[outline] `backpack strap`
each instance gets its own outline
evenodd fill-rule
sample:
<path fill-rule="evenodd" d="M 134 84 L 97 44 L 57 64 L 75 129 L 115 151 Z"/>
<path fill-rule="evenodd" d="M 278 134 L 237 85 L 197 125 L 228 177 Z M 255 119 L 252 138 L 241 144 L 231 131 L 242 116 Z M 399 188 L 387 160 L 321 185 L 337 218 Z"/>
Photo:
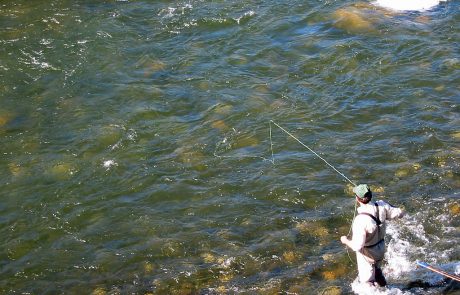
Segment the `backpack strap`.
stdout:
<path fill-rule="evenodd" d="M 377 225 L 380 226 L 382 224 L 379 217 L 379 207 L 377 202 L 374 203 L 374 204 L 376 207 L 376 213 Z"/>
<path fill-rule="evenodd" d="M 359 215 L 366 215 L 373 219 L 376 223 L 378 225 L 382 224 L 381 223 L 380 220 L 376 218 L 376 217 L 369 213 L 359 213 Z"/>
<path fill-rule="evenodd" d="M 369 213 L 359 213 L 359 215 L 366 215 L 370 217 L 370 218 L 376 222 L 377 226 L 378 235 L 380 236 L 380 226 L 382 223 L 379 218 L 379 207 L 377 203 L 374 203 L 374 204 L 376 207 L 376 216 L 373 215 Z M 369 248 L 373 247 L 377 245 L 383 241 L 383 239 L 382 239 L 375 244 L 367 246 L 364 246 L 365 248 Z"/>
<path fill-rule="evenodd" d="M 370 217 L 375 221 L 378 226 L 380 226 L 382 223 L 379 218 L 379 207 L 377 203 L 374 203 L 374 204 L 376 208 L 376 216 L 373 215 L 369 213 L 359 213 L 359 215 L 366 215 Z"/>

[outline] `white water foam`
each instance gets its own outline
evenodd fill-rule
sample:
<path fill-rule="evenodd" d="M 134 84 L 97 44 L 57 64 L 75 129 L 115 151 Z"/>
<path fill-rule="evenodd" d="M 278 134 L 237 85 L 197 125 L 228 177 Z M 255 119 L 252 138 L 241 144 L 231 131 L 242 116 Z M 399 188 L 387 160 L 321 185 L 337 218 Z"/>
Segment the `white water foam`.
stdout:
<path fill-rule="evenodd" d="M 380 287 L 370 286 L 369 284 L 365 283 L 360 283 L 358 279 L 358 277 L 351 285 L 352 289 L 356 294 L 365 295 L 409 295 L 413 294 L 407 291 L 403 291 L 395 287 Z"/>
<path fill-rule="evenodd" d="M 103 162 L 103 167 L 106 168 L 107 171 L 111 169 L 111 167 L 116 166 L 118 166 L 118 162 L 117 164 L 114 160 L 107 160 Z"/>
<path fill-rule="evenodd" d="M 373 294 L 382 295 L 435 294 L 439 289 L 428 290 L 430 291 L 419 289 L 401 290 L 412 282 L 419 281 L 434 285 L 440 285 L 445 278 L 438 274 L 417 266 L 417 261 L 423 261 L 451 273 L 460 273 L 460 263 L 456 262 L 448 262 L 452 251 L 438 250 L 432 246 L 440 240 L 440 236 L 427 234 L 422 223 L 424 219 L 423 214 L 418 214 L 407 216 L 396 222 L 389 222 L 387 225 L 387 236 L 389 236 L 383 269 L 383 272 L 389 284 L 386 288 L 380 288 L 361 283 L 356 279 L 351 285 L 353 292 L 360 295 L 369 295 Z M 445 232 L 443 225 L 439 232 Z M 437 218 L 445 219 L 445 216 L 441 215 Z M 445 226 L 448 227 L 448 221 Z"/>
<path fill-rule="evenodd" d="M 385 8 L 397 11 L 422 11 L 429 10 L 435 7 L 441 2 L 447 0 L 375 0 L 374 4 Z"/>
<path fill-rule="evenodd" d="M 236 18 L 235 19 L 238 24 L 240 24 L 240 21 L 244 19 L 252 17 L 252 16 L 256 14 L 255 13 L 253 10 L 249 10 L 251 11 L 246 12 L 242 15 L 240 17 Z"/>

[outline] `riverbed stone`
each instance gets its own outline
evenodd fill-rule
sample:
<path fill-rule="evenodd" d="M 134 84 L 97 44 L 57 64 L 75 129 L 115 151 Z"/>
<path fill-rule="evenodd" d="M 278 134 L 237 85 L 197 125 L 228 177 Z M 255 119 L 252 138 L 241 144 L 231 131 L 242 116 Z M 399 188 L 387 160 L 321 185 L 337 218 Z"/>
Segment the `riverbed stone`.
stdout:
<path fill-rule="evenodd" d="M 214 108 L 214 112 L 217 114 L 222 115 L 226 115 L 230 114 L 233 109 L 233 106 L 228 104 L 220 104 Z"/>
<path fill-rule="evenodd" d="M 346 8 L 348 9 L 338 9 L 333 13 L 333 17 L 336 21 L 334 25 L 338 28 L 346 31 L 352 33 L 357 33 L 368 32 L 374 30 L 374 28 L 371 22 L 365 19 L 365 17 L 360 14 L 356 9 Z"/>
<path fill-rule="evenodd" d="M 297 261 L 297 256 L 295 252 L 293 251 L 287 251 L 282 254 L 282 256 L 283 260 L 287 263 L 290 264 L 295 263 L 293 262 Z"/>
<path fill-rule="evenodd" d="M 219 130 L 224 131 L 228 130 L 229 128 L 225 123 L 225 122 L 221 120 L 216 120 L 218 121 L 215 121 L 211 123 L 211 127 Z"/>
<path fill-rule="evenodd" d="M 242 136 L 238 138 L 235 144 L 235 148 L 252 147 L 259 145 L 260 143 L 258 139 L 254 137 L 250 136 Z"/>
<path fill-rule="evenodd" d="M 341 287 L 337 286 L 330 286 L 325 288 L 318 293 L 318 295 L 338 295 L 342 294 L 342 290 Z"/>
<path fill-rule="evenodd" d="M 160 60 L 149 57 L 151 56 L 145 55 L 147 56 L 144 56 L 136 63 L 136 67 L 144 69 L 143 70 L 145 78 L 159 71 L 165 70 L 166 64 Z"/>
<path fill-rule="evenodd" d="M 16 163 L 9 163 L 8 166 L 9 169 L 11 174 L 15 177 L 17 177 L 23 174 L 24 172 L 24 168 L 20 165 Z"/>
<path fill-rule="evenodd" d="M 302 234 L 306 234 L 310 231 L 311 225 L 310 227 L 309 222 L 305 221 L 303 222 L 297 223 L 296 226 L 295 226 L 298 231 Z"/>
<path fill-rule="evenodd" d="M 417 17 L 416 16 L 415 21 L 416 21 L 420 23 L 426 24 L 430 22 L 431 20 L 432 19 L 428 16 L 424 15 L 421 15 Z"/>
<path fill-rule="evenodd" d="M 414 171 L 419 171 L 421 168 L 422 167 L 420 163 L 416 163 L 412 164 L 412 167 Z"/>
<path fill-rule="evenodd" d="M 371 191 L 375 193 L 384 193 L 385 191 L 384 187 L 382 186 L 378 186 L 378 185 L 376 186 L 371 186 Z"/>
<path fill-rule="evenodd" d="M 201 256 L 204 262 L 207 263 L 212 263 L 216 262 L 216 256 L 211 253 L 204 253 L 202 254 L 201 255 Z"/>
<path fill-rule="evenodd" d="M 65 180 L 70 178 L 74 174 L 76 169 L 73 165 L 69 163 L 62 162 L 56 164 L 52 166 L 48 169 L 48 173 L 53 177 L 60 180 Z"/>
<path fill-rule="evenodd" d="M 347 270 L 345 266 L 343 265 L 339 265 L 335 264 L 334 267 L 332 267 L 326 270 L 322 271 L 322 277 L 326 280 L 334 280 L 339 278 L 343 276 L 347 273 Z"/>
<path fill-rule="evenodd" d="M 235 53 L 227 57 L 227 61 L 230 65 L 239 66 L 244 65 L 248 63 L 248 59 L 245 56 L 238 54 Z"/>
<path fill-rule="evenodd" d="M 0 113 L 0 128 L 6 125 L 10 120 L 11 119 L 9 115 L 8 114 L 4 114 Z"/>
<path fill-rule="evenodd" d="M 215 289 L 218 294 L 226 294 L 227 290 L 225 286 L 222 285 L 220 286 Z"/>
<path fill-rule="evenodd" d="M 152 264 L 154 263 L 149 262 L 145 262 L 144 265 L 144 273 L 148 274 L 152 273 L 155 269 L 154 265 Z"/>
<path fill-rule="evenodd" d="M 445 85 L 440 85 L 436 87 L 435 86 L 434 90 L 440 92 L 444 90 L 445 89 Z"/>
<path fill-rule="evenodd" d="M 410 171 L 411 173 L 410 168 L 406 167 L 402 167 L 400 168 L 395 172 L 395 176 L 398 178 L 404 178 L 410 175 Z"/>
<path fill-rule="evenodd" d="M 456 202 L 455 202 L 451 204 L 449 204 L 449 211 L 451 215 L 455 216 L 459 216 L 460 214 L 460 204 Z"/>
<path fill-rule="evenodd" d="M 92 291 L 91 295 L 106 295 L 107 293 L 107 291 L 102 287 L 98 287 Z"/>

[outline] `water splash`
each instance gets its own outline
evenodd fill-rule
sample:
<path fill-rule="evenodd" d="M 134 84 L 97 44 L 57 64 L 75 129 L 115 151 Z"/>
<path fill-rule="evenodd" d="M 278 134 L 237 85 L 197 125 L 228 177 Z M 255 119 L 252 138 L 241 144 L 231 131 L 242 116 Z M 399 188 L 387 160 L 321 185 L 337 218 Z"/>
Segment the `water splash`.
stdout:
<path fill-rule="evenodd" d="M 392 0 L 378 0 L 374 2 L 375 5 L 397 11 L 423 11 L 432 9 L 438 5 L 442 2 L 447 0 L 408 0 L 404 1 Z"/>

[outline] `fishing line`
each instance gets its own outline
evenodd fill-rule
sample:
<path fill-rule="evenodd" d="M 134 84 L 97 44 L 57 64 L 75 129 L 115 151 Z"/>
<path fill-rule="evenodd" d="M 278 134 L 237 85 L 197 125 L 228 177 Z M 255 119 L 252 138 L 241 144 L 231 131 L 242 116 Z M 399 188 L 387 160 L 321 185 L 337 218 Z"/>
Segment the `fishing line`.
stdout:
<path fill-rule="evenodd" d="M 335 171 L 349 182 L 354 186 L 356 186 L 356 184 L 347 177 L 341 172 L 332 165 L 317 153 L 316 152 L 293 135 L 278 124 L 272 120 L 270 120 L 270 138 L 272 157 L 272 163 L 274 163 L 273 148 L 271 127 L 271 123 L 275 124 L 278 128 L 279 128 L 306 148 L 316 156 L 319 158 Z"/>
<path fill-rule="evenodd" d="M 308 146 L 302 142 L 296 137 L 272 120 L 270 120 L 269 125 L 270 144 L 272 159 L 271 161 L 273 165 L 275 162 L 273 150 L 272 132 L 272 128 L 271 123 L 275 124 L 275 125 L 306 148 L 330 167 L 354 186 L 356 186 L 356 184 L 347 177 L 341 172 L 312 149 Z M 347 236 L 350 236 L 352 229 L 352 225 L 354 220 L 356 216 L 357 208 L 357 201 L 355 201 L 355 204 L 353 220 L 352 222 L 348 233 Z M 348 256 L 351 262 L 353 263 L 353 261 L 350 256 L 348 247 L 346 247 Z"/>
<path fill-rule="evenodd" d="M 271 154 L 272 158 L 271 161 L 273 165 L 274 163 L 274 159 L 273 148 L 272 135 L 272 131 L 271 122 L 273 121 L 270 121 L 269 124 L 269 128 L 270 140 Z"/>

